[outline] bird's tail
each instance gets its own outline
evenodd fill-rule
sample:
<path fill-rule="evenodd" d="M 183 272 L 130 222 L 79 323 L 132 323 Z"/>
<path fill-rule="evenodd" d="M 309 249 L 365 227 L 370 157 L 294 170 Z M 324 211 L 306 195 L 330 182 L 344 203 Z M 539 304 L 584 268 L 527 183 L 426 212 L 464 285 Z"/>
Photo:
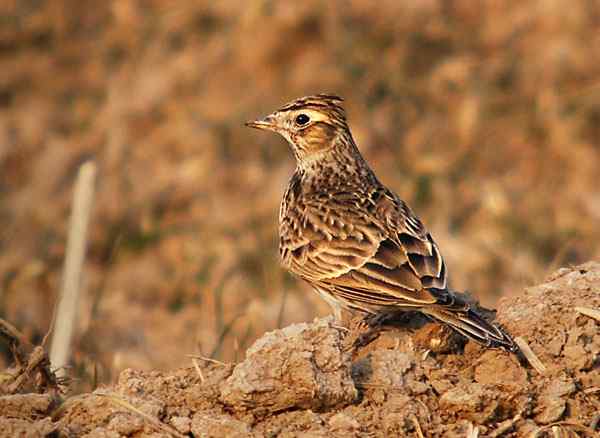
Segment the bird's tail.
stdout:
<path fill-rule="evenodd" d="M 466 337 L 486 347 L 501 348 L 511 352 L 518 352 L 518 347 L 509 334 L 499 327 L 489 322 L 479 314 L 468 306 L 464 308 L 459 309 L 448 306 L 439 305 L 435 305 L 422 309 L 422 312 L 434 319 L 449 326 L 456 331 Z"/>

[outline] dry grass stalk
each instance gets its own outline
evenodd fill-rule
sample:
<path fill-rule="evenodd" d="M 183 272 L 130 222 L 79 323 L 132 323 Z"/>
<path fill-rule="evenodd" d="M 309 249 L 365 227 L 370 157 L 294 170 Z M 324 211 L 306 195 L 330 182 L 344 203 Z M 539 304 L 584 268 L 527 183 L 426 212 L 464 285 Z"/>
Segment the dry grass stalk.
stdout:
<path fill-rule="evenodd" d="M 59 375 L 64 375 L 64 367 L 68 362 L 80 288 L 81 274 L 87 243 L 87 230 L 91 213 L 94 191 L 94 186 L 96 174 L 96 165 L 92 162 L 86 162 L 79 168 L 73 200 L 73 207 L 70 220 L 68 240 L 59 301 L 53 320 L 54 332 L 50 355 L 52 366 L 58 370 Z"/>
<path fill-rule="evenodd" d="M 553 436 L 558 437 L 574 437 L 581 436 L 574 432 L 576 431 L 581 432 L 583 436 L 596 437 L 598 436 L 595 430 L 577 423 L 566 421 L 561 421 L 536 429 L 528 438 L 539 438 L 543 432 L 552 431 Z"/>
<path fill-rule="evenodd" d="M 499 424 L 499 427 L 493 431 L 488 435 L 491 438 L 493 438 L 501 436 L 505 433 L 512 429 L 517 422 L 522 419 L 521 412 L 511 419 L 505 421 Z"/>
<path fill-rule="evenodd" d="M 470 422 L 469 425 L 467 432 L 466 438 L 478 438 L 479 434 L 479 430 L 477 426 L 473 426 L 472 422 L 471 424 Z"/>
<path fill-rule="evenodd" d="M 26 360 L 26 355 L 24 349 L 31 349 L 32 347 L 28 340 L 23 335 L 19 330 L 7 321 L 0 319 L 0 338 L 4 338 L 8 342 L 9 346 L 17 365 L 22 365 Z"/>
<path fill-rule="evenodd" d="M 196 371 L 199 376 L 202 383 L 206 382 L 205 381 L 205 378 L 199 366 L 198 359 L 196 358 L 192 358 L 192 362 Z"/>
<path fill-rule="evenodd" d="M 518 338 L 513 339 L 520 349 L 523 354 L 525 358 L 529 363 L 538 373 L 543 374 L 546 372 L 546 367 L 536 355 L 525 340 L 525 339 L 521 337 L 516 337 Z"/>
<path fill-rule="evenodd" d="M 142 411 L 131 404 L 125 400 L 115 395 L 111 394 L 102 393 L 98 393 L 98 395 L 106 398 L 118 405 L 125 408 L 147 420 L 150 424 L 159 429 L 159 430 L 177 438 L 185 438 L 186 435 L 181 434 L 174 429 L 170 426 L 162 422 L 156 418 Z"/>
<path fill-rule="evenodd" d="M 209 362 L 223 366 L 227 366 L 228 365 L 224 362 L 214 359 L 207 357 L 206 357 L 199 355 L 186 355 L 189 357 L 193 359 L 199 359 L 204 361 Z"/>
<path fill-rule="evenodd" d="M 584 307 L 575 307 L 575 310 L 580 313 L 591 318 L 595 319 L 595 320 L 600 322 L 600 310 Z"/>
<path fill-rule="evenodd" d="M 417 436 L 420 438 L 424 438 L 424 437 L 421 426 L 420 425 L 415 415 L 411 415 L 411 419 L 415 428 Z"/>

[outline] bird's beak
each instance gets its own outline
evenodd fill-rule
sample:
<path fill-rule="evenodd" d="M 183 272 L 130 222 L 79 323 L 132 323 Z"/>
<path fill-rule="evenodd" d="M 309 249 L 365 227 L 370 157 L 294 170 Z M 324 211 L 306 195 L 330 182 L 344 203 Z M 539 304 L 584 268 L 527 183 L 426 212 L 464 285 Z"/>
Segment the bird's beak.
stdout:
<path fill-rule="evenodd" d="M 265 118 L 253 121 L 249 121 L 244 124 L 249 127 L 258 129 L 274 131 L 276 128 L 275 121 L 274 117 L 270 116 L 266 116 Z"/>

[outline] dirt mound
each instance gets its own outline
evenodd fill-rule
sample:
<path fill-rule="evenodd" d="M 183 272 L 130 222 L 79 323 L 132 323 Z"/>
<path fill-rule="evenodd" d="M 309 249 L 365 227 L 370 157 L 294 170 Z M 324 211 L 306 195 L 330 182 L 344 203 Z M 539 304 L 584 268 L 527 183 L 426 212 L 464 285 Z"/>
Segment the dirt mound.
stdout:
<path fill-rule="evenodd" d="M 600 259 L 600 191 L 598 187 L 600 120 L 600 19 L 598 1 L 513 0 L 478 2 L 471 0 L 381 0 L 323 1 L 73 0 L 3 0 L 0 9 L 0 316 L 22 330 L 29 341 L 40 343 L 51 322 L 53 305 L 58 301 L 75 177 L 81 164 L 93 158 L 99 169 L 71 363 L 80 392 L 89 392 L 95 383 L 112 383 L 125 368 L 170 370 L 181 366 L 182 351 L 238 363 L 246 349 L 265 332 L 328 314 L 330 306 L 279 267 L 277 244 L 277 210 L 295 161 L 284 139 L 249 130 L 244 124 L 298 97 L 325 91 L 343 96 L 355 142 L 380 179 L 412 207 L 439 243 L 455 288 L 475 290 L 482 304 L 495 307 L 500 297 L 519 293 L 524 284 L 534 284 L 559 267 Z M 0 369 L 11 355 L 1 350 Z"/>
<path fill-rule="evenodd" d="M 469 431 L 488 436 L 542 436 L 560 428 L 579 436 L 593 436 L 597 433 L 600 405 L 600 322 L 597 317 L 600 306 L 600 263 L 588 263 L 579 267 L 559 270 L 544 283 L 527 289 L 519 296 L 501 301 L 497 319 L 515 336 L 523 336 L 546 367 L 544 375 L 522 365 L 514 355 L 498 350 L 486 350 L 469 342 L 461 353 L 448 354 L 424 353 L 414 340 L 432 331 L 429 325 L 416 333 L 388 332 L 362 352 L 348 348 L 350 337 L 347 330 L 337 326 L 328 318 L 297 324 L 266 334 L 247 351 L 245 360 L 235 365 L 206 360 L 194 360 L 194 366 L 170 372 L 123 371 L 116 385 L 70 398 L 59 406 L 47 395 L 19 394 L 0 397 L 0 428 L 8 437 L 23 432 L 44 436 L 57 431 L 59 435 L 97 437 L 140 436 L 296 436 L 465 436 Z"/>

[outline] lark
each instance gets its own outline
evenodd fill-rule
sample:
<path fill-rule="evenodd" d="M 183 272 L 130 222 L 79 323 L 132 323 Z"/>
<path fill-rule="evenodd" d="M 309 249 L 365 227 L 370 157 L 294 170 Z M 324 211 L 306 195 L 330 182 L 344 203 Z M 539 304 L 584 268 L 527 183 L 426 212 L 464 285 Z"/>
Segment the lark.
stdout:
<path fill-rule="evenodd" d="M 262 119 L 246 123 L 250 127 L 272 131 L 284 137 L 290 145 L 296 160 L 296 168 L 281 202 L 279 218 L 279 252 L 283 266 L 308 283 L 331 305 L 335 318 L 340 321 L 342 309 L 365 314 L 365 321 L 375 321 L 379 316 L 409 311 L 417 311 L 448 326 L 464 336 L 486 346 L 516 351 L 512 338 L 499 327 L 489 322 L 448 286 L 446 266 L 438 246 L 423 224 L 403 200 L 380 182 L 359 151 L 348 126 L 341 98 L 333 95 L 319 94 L 294 100 Z"/>

